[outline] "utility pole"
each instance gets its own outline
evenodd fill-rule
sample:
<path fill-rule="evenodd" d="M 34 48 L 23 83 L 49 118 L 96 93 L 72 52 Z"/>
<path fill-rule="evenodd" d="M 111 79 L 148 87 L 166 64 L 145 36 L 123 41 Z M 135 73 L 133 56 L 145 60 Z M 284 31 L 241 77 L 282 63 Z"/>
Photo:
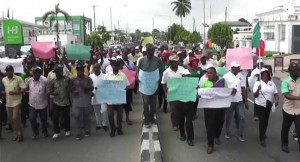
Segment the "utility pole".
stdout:
<path fill-rule="evenodd" d="M 110 6 L 110 14 L 111 26 L 111 31 L 113 31 L 112 18 L 112 8 Z"/>
<path fill-rule="evenodd" d="M 170 18 L 170 29 L 169 27 L 170 33 L 170 38 L 169 43 L 171 46 L 171 35 L 172 37 L 171 30 L 172 24 L 171 19 L 171 15 Z"/>
<path fill-rule="evenodd" d="M 206 43 L 206 37 L 205 39 L 206 35 L 205 29 L 206 27 L 205 14 L 205 0 L 203 0 L 203 5 L 204 17 L 203 30 L 204 28 L 203 41 L 203 53 L 205 53 Z"/>
<path fill-rule="evenodd" d="M 152 32 L 154 29 L 154 16 L 152 19 Z"/>
<path fill-rule="evenodd" d="M 227 26 L 227 6 L 225 9 L 225 23 Z"/>
<path fill-rule="evenodd" d="M 89 6 L 93 8 L 94 22 L 94 31 L 96 31 L 96 22 L 95 9 L 96 7 L 100 7 L 99 6 L 91 5 L 93 6 Z"/>

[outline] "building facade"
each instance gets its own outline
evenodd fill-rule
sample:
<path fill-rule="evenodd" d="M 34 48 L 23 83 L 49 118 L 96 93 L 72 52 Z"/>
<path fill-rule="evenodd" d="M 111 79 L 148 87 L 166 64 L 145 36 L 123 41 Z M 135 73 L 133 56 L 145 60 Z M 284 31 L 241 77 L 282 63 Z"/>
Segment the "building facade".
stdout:
<path fill-rule="evenodd" d="M 66 35 L 73 35 L 77 37 L 76 42 L 73 43 L 83 43 L 85 38 L 85 34 L 90 34 L 90 33 L 92 30 L 92 20 L 89 18 L 81 16 L 71 16 L 71 22 L 67 23 L 64 16 L 59 16 L 58 18 L 59 30 L 59 34 Z M 35 23 L 39 25 L 43 25 L 48 27 L 49 30 L 48 31 L 44 31 L 43 35 L 56 35 L 55 23 L 50 27 L 50 21 L 49 23 L 50 18 L 49 18 L 43 23 L 42 17 L 35 17 Z M 83 23 L 85 22 L 86 24 Z"/>

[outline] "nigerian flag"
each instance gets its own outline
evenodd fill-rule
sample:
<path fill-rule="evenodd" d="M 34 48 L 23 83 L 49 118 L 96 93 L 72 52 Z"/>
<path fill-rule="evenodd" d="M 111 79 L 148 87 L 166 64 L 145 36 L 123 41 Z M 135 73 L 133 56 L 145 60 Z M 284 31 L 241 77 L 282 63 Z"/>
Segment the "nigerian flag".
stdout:
<path fill-rule="evenodd" d="M 261 39 L 260 26 L 258 22 L 254 28 L 252 38 L 252 48 L 259 48 L 260 46 L 260 37 Z"/>

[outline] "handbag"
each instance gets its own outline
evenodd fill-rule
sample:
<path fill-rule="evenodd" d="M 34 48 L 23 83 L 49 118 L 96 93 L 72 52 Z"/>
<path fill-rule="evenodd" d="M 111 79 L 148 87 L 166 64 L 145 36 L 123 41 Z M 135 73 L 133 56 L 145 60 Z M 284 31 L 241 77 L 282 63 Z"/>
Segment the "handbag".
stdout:
<path fill-rule="evenodd" d="M 266 100 L 266 104 L 265 108 L 270 109 L 272 109 L 273 103 L 272 101 L 266 99 L 263 93 L 261 92 L 263 91 L 260 91 L 262 95 L 265 99 Z"/>

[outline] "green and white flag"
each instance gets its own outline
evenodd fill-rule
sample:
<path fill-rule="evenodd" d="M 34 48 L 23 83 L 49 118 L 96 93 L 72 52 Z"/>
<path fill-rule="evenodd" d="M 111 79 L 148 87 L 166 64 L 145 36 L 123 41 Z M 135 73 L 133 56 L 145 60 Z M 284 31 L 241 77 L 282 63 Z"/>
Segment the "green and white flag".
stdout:
<path fill-rule="evenodd" d="M 259 48 L 260 46 L 260 37 L 261 39 L 260 26 L 258 22 L 254 28 L 252 38 L 252 48 Z"/>

